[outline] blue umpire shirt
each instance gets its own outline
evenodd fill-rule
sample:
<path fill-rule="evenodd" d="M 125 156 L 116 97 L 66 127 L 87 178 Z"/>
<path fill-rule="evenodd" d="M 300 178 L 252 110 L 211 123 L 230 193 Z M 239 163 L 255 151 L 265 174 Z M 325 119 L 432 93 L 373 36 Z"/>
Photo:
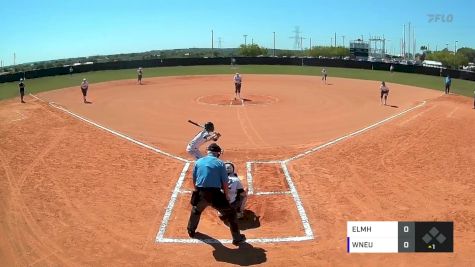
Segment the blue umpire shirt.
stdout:
<path fill-rule="evenodd" d="M 451 78 L 450 77 L 446 77 L 445 79 L 445 83 L 446 85 L 450 85 L 451 83 Z"/>
<path fill-rule="evenodd" d="M 222 184 L 227 185 L 228 183 L 228 176 L 223 161 L 212 155 L 208 155 L 196 161 L 193 173 L 193 181 L 196 187 L 207 188 L 222 188 Z"/>

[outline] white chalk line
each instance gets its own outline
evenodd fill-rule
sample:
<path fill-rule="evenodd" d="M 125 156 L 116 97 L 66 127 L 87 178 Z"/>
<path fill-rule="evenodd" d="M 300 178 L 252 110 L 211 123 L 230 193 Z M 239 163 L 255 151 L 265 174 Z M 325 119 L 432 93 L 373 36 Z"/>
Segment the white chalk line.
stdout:
<path fill-rule="evenodd" d="M 174 189 L 162 220 L 159 230 L 156 237 L 156 242 L 161 242 L 165 233 L 170 217 L 172 212 L 181 187 L 184 181 L 186 174 L 187 171 L 190 165 L 190 162 L 186 162 L 177 182 Z"/>
<path fill-rule="evenodd" d="M 295 203 L 303 225 L 304 226 L 305 236 L 311 239 L 313 239 L 313 232 L 309 223 L 309 221 L 302 203 L 300 199 L 299 195 L 294 184 L 292 180 L 288 169 L 285 162 L 282 162 L 281 165 L 282 168 L 291 192 L 293 198 Z"/>
<path fill-rule="evenodd" d="M 270 195 L 282 195 L 291 194 L 291 191 L 265 191 L 261 192 L 256 192 L 252 194 L 255 195 L 263 195 L 261 196 Z M 179 193 L 182 194 L 190 194 L 193 192 L 190 190 L 180 190 Z M 248 195 L 250 195 L 249 192 Z"/>
<path fill-rule="evenodd" d="M 268 192 L 262 191 L 264 192 L 257 192 L 253 194 L 256 195 L 282 195 L 291 194 L 291 191 L 272 191 Z"/>
<path fill-rule="evenodd" d="M 421 107 L 425 105 L 427 101 L 423 101 L 422 103 L 418 105 L 408 109 L 404 111 L 389 117 L 364 128 L 343 136 L 331 141 L 321 145 L 313 148 L 297 155 L 287 159 L 283 161 L 283 162 L 287 163 L 293 160 L 295 160 L 322 149 L 342 141 L 349 138 L 367 131 L 376 127 L 386 122 L 403 115 L 413 110 Z"/>
<path fill-rule="evenodd" d="M 246 165 L 247 174 L 246 176 L 247 178 L 248 194 L 251 195 L 254 193 L 253 183 L 252 174 L 252 162 L 247 162 Z"/>
<path fill-rule="evenodd" d="M 69 114 L 83 121 L 93 125 L 112 134 L 127 140 L 133 143 L 155 152 L 172 158 L 183 162 L 189 163 L 190 161 L 163 151 L 152 146 L 139 141 L 119 132 L 106 127 L 99 124 L 83 117 L 51 102 L 49 105 L 60 110 Z"/>
<path fill-rule="evenodd" d="M 164 238 L 159 242 L 164 243 L 170 243 L 193 244 L 214 244 L 218 243 L 227 244 L 233 243 L 231 239 L 201 239 L 179 238 Z M 266 238 L 254 238 L 245 240 L 248 243 L 268 243 L 289 242 L 298 242 L 303 241 L 312 240 L 313 238 L 305 236 L 295 236 L 293 237 L 288 237 Z"/>

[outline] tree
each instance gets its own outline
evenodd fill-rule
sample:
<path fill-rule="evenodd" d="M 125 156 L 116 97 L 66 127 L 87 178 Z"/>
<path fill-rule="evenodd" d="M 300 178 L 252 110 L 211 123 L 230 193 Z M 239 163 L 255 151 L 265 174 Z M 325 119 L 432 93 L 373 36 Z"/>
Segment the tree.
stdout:
<path fill-rule="evenodd" d="M 239 50 L 240 54 L 243 56 L 251 56 L 268 55 L 268 50 L 265 48 L 258 46 L 260 45 L 254 44 L 248 44 L 250 45 L 241 44 Z"/>
<path fill-rule="evenodd" d="M 309 52 L 310 56 L 317 57 L 317 56 L 332 57 L 342 57 L 350 55 L 349 49 L 342 47 L 335 47 L 315 46 L 317 47 L 312 47 Z"/>

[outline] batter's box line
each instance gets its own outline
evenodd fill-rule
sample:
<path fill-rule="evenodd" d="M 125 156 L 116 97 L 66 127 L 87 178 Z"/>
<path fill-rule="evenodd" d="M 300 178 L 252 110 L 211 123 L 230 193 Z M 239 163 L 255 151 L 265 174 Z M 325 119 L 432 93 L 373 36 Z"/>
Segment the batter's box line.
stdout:
<path fill-rule="evenodd" d="M 257 192 L 253 194 L 255 195 L 280 195 L 291 194 L 291 192 L 289 191 L 266 191 L 262 192 Z M 192 190 L 180 190 L 179 193 L 182 194 L 191 194 L 192 192 Z"/>
<path fill-rule="evenodd" d="M 285 162 L 276 162 L 280 164 L 289 187 L 291 191 L 273 192 L 262 192 L 254 193 L 252 190 L 252 194 L 261 195 L 284 194 L 288 194 L 292 195 L 294 201 L 304 229 L 305 235 L 303 236 L 276 237 L 272 238 L 260 238 L 248 239 L 247 242 L 252 243 L 267 243 L 290 242 L 296 242 L 310 240 L 314 239 L 314 236 L 310 226 L 309 221 L 295 186 L 288 170 Z M 164 215 L 158 232 L 156 238 L 156 243 L 179 243 L 190 244 L 213 243 L 219 242 L 222 243 L 230 243 L 233 241 L 229 239 L 203 239 L 205 240 L 186 238 L 169 238 L 164 236 L 179 193 L 188 194 L 192 192 L 189 190 L 182 190 L 181 188 L 184 182 L 190 163 L 191 162 L 187 162 L 182 171 L 175 187 Z M 260 163 L 248 162 L 246 164 L 248 177 L 251 181 L 252 186 L 252 164 L 258 164 Z"/>

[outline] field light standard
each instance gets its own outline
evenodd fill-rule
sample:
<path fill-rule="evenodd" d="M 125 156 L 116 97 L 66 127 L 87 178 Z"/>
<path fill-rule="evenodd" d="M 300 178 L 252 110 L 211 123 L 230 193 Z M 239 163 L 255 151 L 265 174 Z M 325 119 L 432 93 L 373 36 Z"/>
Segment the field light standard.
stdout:
<path fill-rule="evenodd" d="M 244 35 L 243 35 L 245 43 L 245 46 L 247 46 L 247 36 L 249 35 L 246 34 Z"/>
<path fill-rule="evenodd" d="M 455 41 L 454 57 L 454 67 L 456 64 L 456 60 L 457 46 L 458 41 Z"/>

